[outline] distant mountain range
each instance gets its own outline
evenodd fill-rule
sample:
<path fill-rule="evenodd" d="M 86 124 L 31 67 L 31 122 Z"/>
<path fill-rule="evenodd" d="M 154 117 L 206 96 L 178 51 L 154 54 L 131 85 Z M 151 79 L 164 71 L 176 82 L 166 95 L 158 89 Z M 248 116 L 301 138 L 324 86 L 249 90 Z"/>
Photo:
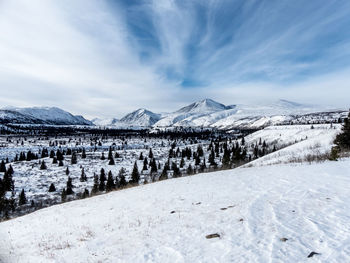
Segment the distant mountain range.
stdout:
<path fill-rule="evenodd" d="M 271 125 L 286 123 L 295 120 L 306 120 L 314 118 L 326 120 L 329 114 L 323 114 L 318 117 L 309 113 L 326 112 L 331 110 L 317 106 L 302 104 L 285 100 L 279 100 L 269 104 L 251 105 L 236 104 L 227 106 L 210 99 L 205 99 L 181 108 L 173 112 L 158 114 L 142 108 L 128 114 L 120 119 L 114 118 L 104 119 L 96 118 L 90 121 L 81 116 L 76 116 L 64 110 L 54 107 L 43 107 L 21 108 L 7 107 L 0 110 L 0 124 L 16 123 L 19 124 L 38 124 L 61 125 L 88 125 L 105 126 L 116 128 L 150 128 L 159 129 L 175 127 L 187 127 L 228 129 L 243 128 L 259 128 Z M 330 118 L 334 119 L 338 118 L 343 111 L 339 110 L 339 114 L 333 112 Z M 309 117 L 300 117 L 306 115 Z"/>
<path fill-rule="evenodd" d="M 279 100 L 269 104 L 253 105 L 247 105 L 239 104 L 227 106 L 210 99 L 204 99 L 184 107 L 174 112 L 161 114 L 154 113 L 145 109 L 140 109 L 128 114 L 119 121 L 113 123 L 106 121 L 92 121 L 97 125 L 111 126 L 129 128 L 137 127 L 152 128 L 187 127 L 207 127 L 223 129 L 246 128 L 258 128 L 270 125 L 284 123 L 292 120 L 301 115 L 318 112 L 326 111 L 327 109 L 312 105 L 302 104 L 285 100 Z"/>
<path fill-rule="evenodd" d="M 91 121 L 87 120 L 83 117 L 74 115 L 68 112 L 56 107 L 41 107 L 21 108 L 7 107 L 0 110 L 0 124 L 6 124 L 10 123 L 17 124 L 38 124 L 61 125 L 94 125 Z"/>

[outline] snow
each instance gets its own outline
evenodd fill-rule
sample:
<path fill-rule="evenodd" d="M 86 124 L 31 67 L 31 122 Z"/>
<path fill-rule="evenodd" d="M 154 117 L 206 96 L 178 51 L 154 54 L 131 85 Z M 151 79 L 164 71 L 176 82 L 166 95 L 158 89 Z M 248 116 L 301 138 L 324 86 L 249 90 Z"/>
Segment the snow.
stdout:
<path fill-rule="evenodd" d="M 19 113 L 23 119 L 24 123 L 33 123 L 52 124 L 75 125 L 92 125 L 92 122 L 85 119 L 81 116 L 75 116 L 68 112 L 56 107 L 33 107 L 23 108 L 8 107 L 1 109 L 2 113 L 1 118 L 13 119 L 14 122 L 18 123 L 17 117 L 12 116 Z M 24 119 L 23 117 L 28 118 Z"/>
<path fill-rule="evenodd" d="M 299 123 L 306 123 L 311 120 L 317 120 L 321 122 L 336 122 L 338 118 L 343 116 L 343 110 L 334 111 L 329 108 L 323 108 L 313 105 L 301 104 L 285 100 L 280 100 L 267 104 L 261 104 L 249 105 L 239 104 L 227 106 L 209 99 L 205 99 L 191 104 L 176 111 L 163 116 L 159 121 L 154 124 L 154 128 L 167 127 L 208 127 L 222 129 L 226 130 L 238 128 L 251 129 L 256 129 L 272 125 L 281 124 L 286 124 L 292 121 Z"/>
<path fill-rule="evenodd" d="M 257 144 L 260 139 L 268 144 L 272 144 L 282 149 L 259 158 L 247 164 L 246 166 L 259 166 L 295 162 L 307 162 L 311 157 L 321 157 L 330 152 L 335 136 L 341 131 L 341 125 L 337 124 L 333 125 L 312 125 L 313 129 L 311 129 L 311 125 L 299 125 L 277 126 L 271 126 L 246 136 L 245 139 L 247 144 Z"/>
<path fill-rule="evenodd" d="M 93 124 L 100 126 L 111 126 L 115 125 L 118 121 L 118 119 L 114 118 L 95 118 L 91 120 Z"/>
<path fill-rule="evenodd" d="M 128 126 L 132 126 L 149 127 L 156 123 L 160 118 L 160 114 L 156 114 L 148 110 L 141 108 L 129 114 L 128 114 L 121 119 L 120 118 L 120 123 L 116 124 L 124 127 Z"/>
<path fill-rule="evenodd" d="M 254 262 L 304 262 L 312 251 L 319 252 L 309 261 L 316 262 L 350 262 L 350 225 L 349 182 L 350 159 L 345 159 L 338 162 L 326 162 L 321 164 L 303 165 L 282 165 L 237 169 L 168 180 L 115 192 L 87 199 L 54 206 L 0 224 L 0 258 L 5 262 Z M 220 238 L 206 239 L 206 235 L 218 233 Z M 283 237 L 289 240 L 283 242 Z"/>

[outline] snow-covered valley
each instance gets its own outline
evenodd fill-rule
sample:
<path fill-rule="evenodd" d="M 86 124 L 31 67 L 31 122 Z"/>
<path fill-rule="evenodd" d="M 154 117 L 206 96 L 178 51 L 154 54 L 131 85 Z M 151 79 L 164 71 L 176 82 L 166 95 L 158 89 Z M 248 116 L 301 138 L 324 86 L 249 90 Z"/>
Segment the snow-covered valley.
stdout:
<path fill-rule="evenodd" d="M 244 133 L 203 131 L 199 133 L 160 133 L 134 132 L 117 135 L 82 134 L 58 136 L 21 135 L 0 137 L 0 157 L 7 160 L 0 168 L 6 167 L 2 180 L 3 186 L 10 185 L 5 193 L 6 201 L 0 225 L 0 262 L 207 262 L 346 262 L 350 260 L 350 228 L 349 183 L 350 159 L 345 157 L 335 161 L 329 161 L 336 136 L 341 132 L 343 124 L 324 124 L 284 125 L 269 126 L 254 132 Z"/>

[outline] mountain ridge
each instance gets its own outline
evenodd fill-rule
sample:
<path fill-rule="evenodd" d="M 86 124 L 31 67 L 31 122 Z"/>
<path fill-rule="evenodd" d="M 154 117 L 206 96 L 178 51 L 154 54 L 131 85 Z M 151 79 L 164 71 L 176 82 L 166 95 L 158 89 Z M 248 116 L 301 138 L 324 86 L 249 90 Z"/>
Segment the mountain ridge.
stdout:
<path fill-rule="evenodd" d="M 91 122 L 80 115 L 74 115 L 57 107 L 26 107 L 22 108 L 16 107 L 8 107 L 10 106 L 0 109 L 0 123 L 7 123 L 30 124 L 39 124 L 62 125 L 95 125 Z"/>

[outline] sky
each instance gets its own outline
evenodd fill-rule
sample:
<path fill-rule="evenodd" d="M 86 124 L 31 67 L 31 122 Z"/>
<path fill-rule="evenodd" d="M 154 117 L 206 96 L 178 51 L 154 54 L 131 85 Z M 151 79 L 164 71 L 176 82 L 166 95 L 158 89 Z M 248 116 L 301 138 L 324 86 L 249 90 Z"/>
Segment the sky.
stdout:
<path fill-rule="evenodd" d="M 0 0 L 0 107 L 54 106 L 88 117 L 121 117 L 127 113 L 142 107 L 155 112 L 173 111 L 189 103 L 206 98 L 210 98 L 225 104 L 258 103 L 280 99 L 286 99 L 299 102 L 344 107 L 350 107 L 350 1 L 346 0 L 226 0 L 42 0 Z"/>

